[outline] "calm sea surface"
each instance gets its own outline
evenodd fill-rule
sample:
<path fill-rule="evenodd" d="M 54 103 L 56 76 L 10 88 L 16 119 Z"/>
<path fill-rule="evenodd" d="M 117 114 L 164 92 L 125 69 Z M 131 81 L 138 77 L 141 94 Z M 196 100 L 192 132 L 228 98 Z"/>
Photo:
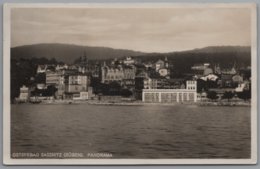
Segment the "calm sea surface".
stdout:
<path fill-rule="evenodd" d="M 160 106 L 117 106 L 89 105 L 85 104 L 75 105 L 24 105 L 12 105 L 11 122 L 11 153 L 34 153 L 61 152 L 82 153 L 86 159 L 88 153 L 108 153 L 113 155 L 113 158 L 250 158 L 250 148 L 251 144 L 250 129 L 250 107 L 201 107 L 194 105 Z"/>

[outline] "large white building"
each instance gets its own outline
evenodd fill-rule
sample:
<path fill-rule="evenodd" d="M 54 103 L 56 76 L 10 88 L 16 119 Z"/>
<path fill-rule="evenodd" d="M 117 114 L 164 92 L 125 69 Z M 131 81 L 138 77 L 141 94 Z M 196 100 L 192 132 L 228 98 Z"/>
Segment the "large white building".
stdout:
<path fill-rule="evenodd" d="M 186 102 L 197 102 L 197 82 L 195 81 L 186 81 L 186 88 L 184 89 L 143 89 L 142 94 L 142 100 L 143 102 L 160 103 L 167 103 Z"/>
<path fill-rule="evenodd" d="M 101 74 L 102 74 L 101 78 L 101 82 L 104 83 L 109 83 L 113 81 L 117 81 L 120 84 L 124 83 L 123 82 L 123 80 L 127 80 L 131 79 L 134 80 L 135 78 L 136 68 L 133 66 L 124 66 L 120 65 L 116 67 L 111 67 L 104 65 L 101 69 Z"/>
<path fill-rule="evenodd" d="M 69 75 L 68 80 L 68 84 L 66 86 L 66 92 L 71 93 L 76 93 L 85 92 L 89 89 L 87 88 L 88 86 L 88 76 L 84 74 L 77 74 L 73 75 Z"/>

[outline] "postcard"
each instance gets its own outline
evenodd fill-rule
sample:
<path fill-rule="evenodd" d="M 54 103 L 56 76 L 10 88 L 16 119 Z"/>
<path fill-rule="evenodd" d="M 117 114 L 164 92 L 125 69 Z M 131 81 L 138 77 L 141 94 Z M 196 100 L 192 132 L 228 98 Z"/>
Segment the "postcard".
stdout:
<path fill-rule="evenodd" d="M 3 159 L 5 165 L 144 165 L 187 164 L 257 164 L 257 67 L 256 4 L 247 3 L 127 3 L 46 4 L 6 3 L 4 7 L 4 59 L 4 115 L 4 146 Z"/>

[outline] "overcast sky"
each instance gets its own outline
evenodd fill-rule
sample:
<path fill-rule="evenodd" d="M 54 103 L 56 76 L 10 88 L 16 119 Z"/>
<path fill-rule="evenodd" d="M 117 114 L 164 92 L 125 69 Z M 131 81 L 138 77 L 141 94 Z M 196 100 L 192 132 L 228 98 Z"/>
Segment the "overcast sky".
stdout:
<path fill-rule="evenodd" d="M 209 46 L 224 45 L 250 45 L 250 9 L 232 8 L 194 8 L 190 9 L 184 8 L 175 8 L 155 9 L 145 8 L 129 9 L 81 8 L 73 9 L 65 8 L 37 8 L 26 8 L 12 9 L 11 16 L 11 47 L 31 44 L 44 43 L 65 43 L 92 46 L 102 46 L 123 49 L 129 49 L 146 52 L 167 52 L 184 50 Z"/>

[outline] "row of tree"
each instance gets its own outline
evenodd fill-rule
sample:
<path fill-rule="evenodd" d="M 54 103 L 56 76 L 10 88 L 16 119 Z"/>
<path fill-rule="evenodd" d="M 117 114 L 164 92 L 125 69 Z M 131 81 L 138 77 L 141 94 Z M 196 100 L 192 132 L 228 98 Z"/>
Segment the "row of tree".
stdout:
<path fill-rule="evenodd" d="M 236 96 L 241 99 L 245 100 L 246 101 L 250 99 L 251 99 L 251 91 L 249 90 L 245 90 L 241 92 L 234 92 L 228 91 L 224 92 L 224 93 L 220 99 L 217 93 L 218 92 L 212 91 L 208 91 L 207 94 L 207 98 L 212 100 L 223 99 L 227 99 L 229 101 Z"/>
<path fill-rule="evenodd" d="M 99 94 L 113 96 L 118 96 L 129 97 L 133 95 L 133 92 L 130 90 L 126 88 L 123 88 L 118 82 L 114 81 L 108 84 L 99 83 L 95 83 L 95 85 L 92 84 L 93 88 L 94 91 L 92 91 L 96 94 Z"/>
<path fill-rule="evenodd" d="M 47 97 L 54 96 L 58 89 L 54 86 L 52 85 L 49 86 L 45 89 L 39 89 L 37 88 L 33 91 L 31 93 L 32 96 L 42 96 Z"/>

